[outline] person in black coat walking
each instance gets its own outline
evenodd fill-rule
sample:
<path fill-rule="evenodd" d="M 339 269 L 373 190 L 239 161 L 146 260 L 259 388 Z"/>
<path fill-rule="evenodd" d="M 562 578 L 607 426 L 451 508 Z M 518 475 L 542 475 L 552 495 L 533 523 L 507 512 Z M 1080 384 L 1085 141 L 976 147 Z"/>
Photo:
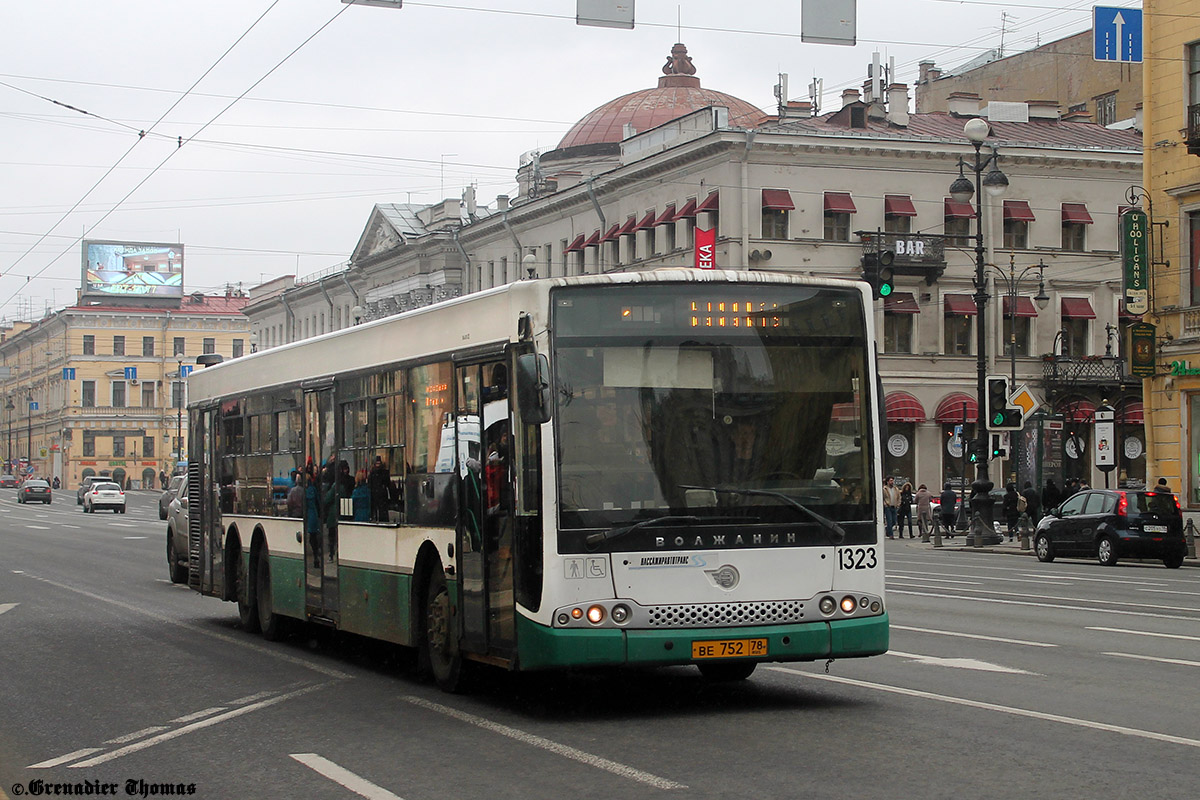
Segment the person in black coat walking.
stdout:
<path fill-rule="evenodd" d="M 1042 508 L 1047 514 L 1053 509 L 1058 507 L 1061 502 L 1062 498 L 1060 491 L 1052 479 L 1047 479 L 1046 483 L 1041 495 Z"/>
<path fill-rule="evenodd" d="M 1041 499 L 1037 491 L 1030 481 L 1025 481 L 1024 489 L 1021 494 L 1026 498 L 1026 511 L 1032 523 L 1036 526 L 1037 522 L 1041 519 Z"/>
<path fill-rule="evenodd" d="M 1003 511 L 1007 522 L 1009 541 L 1014 541 L 1020 513 L 1018 509 L 1019 497 L 1015 483 L 1009 482 L 1006 487 L 1006 493 L 1003 499 Z"/>
<path fill-rule="evenodd" d="M 944 486 L 944 490 L 940 497 L 940 505 L 939 512 L 942 524 L 946 531 L 947 538 L 952 538 L 954 534 L 955 511 L 958 497 L 948 481 Z"/>

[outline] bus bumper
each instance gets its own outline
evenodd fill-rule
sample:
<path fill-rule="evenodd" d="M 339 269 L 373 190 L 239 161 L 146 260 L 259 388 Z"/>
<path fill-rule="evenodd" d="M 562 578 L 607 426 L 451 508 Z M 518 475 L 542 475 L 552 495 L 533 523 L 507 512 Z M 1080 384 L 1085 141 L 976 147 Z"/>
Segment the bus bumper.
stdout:
<path fill-rule="evenodd" d="M 672 665 L 696 663 L 692 656 L 692 642 L 763 638 L 768 639 L 768 655 L 753 659 L 764 662 L 780 662 L 862 657 L 881 654 L 887 651 L 889 643 L 889 617 L 886 613 L 876 617 L 782 625 L 661 630 L 579 629 L 558 629 L 542 626 L 518 615 L 519 669 L 531 670 L 571 667 L 630 665 Z"/>

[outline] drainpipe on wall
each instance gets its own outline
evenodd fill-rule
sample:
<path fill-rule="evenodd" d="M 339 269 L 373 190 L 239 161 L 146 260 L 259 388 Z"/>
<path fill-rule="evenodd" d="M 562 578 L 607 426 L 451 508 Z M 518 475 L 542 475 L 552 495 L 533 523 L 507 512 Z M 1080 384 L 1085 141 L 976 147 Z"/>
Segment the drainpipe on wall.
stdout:
<path fill-rule="evenodd" d="M 466 269 L 465 280 L 465 290 L 464 294 L 471 292 L 471 279 L 473 267 L 469 256 L 461 244 L 459 237 L 461 228 L 455 228 L 452 233 L 452 239 L 453 243 L 462 257 L 464 261 Z M 482 289 L 481 284 L 478 289 Z"/>
<path fill-rule="evenodd" d="M 586 184 L 587 192 L 597 214 L 600 223 L 599 227 L 602 234 L 605 232 L 606 224 L 606 220 L 595 193 L 594 188 L 594 176 L 587 178 Z"/>
<path fill-rule="evenodd" d="M 285 291 L 280 294 L 281 301 L 285 308 L 287 322 L 286 327 L 287 335 L 286 340 L 287 344 L 296 340 L 294 335 L 295 327 L 295 314 L 288 301 Z"/>
<path fill-rule="evenodd" d="M 514 230 L 508 222 L 508 209 L 502 213 L 501 220 L 503 227 L 507 230 L 515 245 L 516 249 L 516 255 L 514 262 L 517 273 L 517 280 L 521 280 L 520 270 L 523 248 Z M 506 274 L 504 282 L 508 282 L 508 277 Z"/>
<path fill-rule="evenodd" d="M 750 129 L 746 134 L 745 152 L 741 168 L 741 223 L 742 227 L 741 246 L 741 263 L 738 268 L 749 269 L 749 181 L 748 164 L 756 131 Z"/>
<path fill-rule="evenodd" d="M 318 280 L 318 285 L 329 306 L 329 312 L 330 310 L 329 319 L 330 328 L 332 331 L 332 327 L 334 319 L 334 310 L 335 306 L 332 299 L 326 290 L 324 283 L 324 279 Z"/>

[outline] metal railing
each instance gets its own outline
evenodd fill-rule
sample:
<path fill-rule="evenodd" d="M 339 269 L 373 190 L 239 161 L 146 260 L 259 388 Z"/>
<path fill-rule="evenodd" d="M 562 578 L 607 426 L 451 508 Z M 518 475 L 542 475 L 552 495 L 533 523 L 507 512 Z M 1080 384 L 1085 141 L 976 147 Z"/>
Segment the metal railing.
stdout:
<path fill-rule="evenodd" d="M 1200 154 L 1200 104 L 1193 104 L 1188 107 L 1187 120 L 1187 136 L 1186 140 L 1189 154 Z"/>
<path fill-rule="evenodd" d="M 1125 378 L 1124 361 L 1116 356 L 1084 356 L 1080 357 L 1062 356 L 1044 356 L 1043 361 L 1043 378 L 1048 383 L 1054 383 L 1078 385 L 1104 385 L 1123 382 Z"/>

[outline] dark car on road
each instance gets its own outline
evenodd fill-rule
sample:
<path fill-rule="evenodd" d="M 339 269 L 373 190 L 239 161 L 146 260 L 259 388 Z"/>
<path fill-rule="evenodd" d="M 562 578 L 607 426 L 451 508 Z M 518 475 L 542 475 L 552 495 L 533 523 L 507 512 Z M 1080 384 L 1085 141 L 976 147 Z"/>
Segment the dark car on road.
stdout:
<path fill-rule="evenodd" d="M 6 473 L 1 475 L 0 476 L 0 488 L 16 488 L 19 483 L 15 475 Z"/>
<path fill-rule="evenodd" d="M 183 479 L 168 508 L 167 545 L 167 561 L 171 582 L 182 583 L 188 579 L 188 530 L 189 526 L 188 491 L 186 476 L 179 476 Z"/>
<path fill-rule="evenodd" d="M 93 482 L 109 482 L 110 478 L 94 475 L 83 477 L 77 491 L 77 505 L 83 505 L 84 496 Z"/>
<path fill-rule="evenodd" d="M 46 480 L 30 478 L 23 482 L 18 490 L 17 499 L 18 503 L 38 502 L 42 502 L 46 504 L 51 504 L 52 496 L 50 484 Z"/>
<path fill-rule="evenodd" d="M 1186 551 L 1181 511 L 1177 498 L 1171 493 L 1113 490 L 1090 490 L 1074 494 L 1040 521 L 1034 536 L 1034 551 L 1040 561 L 1048 562 L 1059 556 L 1096 557 L 1101 565 L 1112 566 L 1121 558 L 1161 559 L 1169 569 L 1182 566 Z"/>
<path fill-rule="evenodd" d="M 161 494 L 158 501 L 159 509 L 159 516 L 162 521 L 168 519 L 168 509 L 171 502 L 175 497 L 178 491 L 180 485 L 183 481 L 185 476 L 181 475 L 176 475 L 171 478 L 168 487 Z"/>

